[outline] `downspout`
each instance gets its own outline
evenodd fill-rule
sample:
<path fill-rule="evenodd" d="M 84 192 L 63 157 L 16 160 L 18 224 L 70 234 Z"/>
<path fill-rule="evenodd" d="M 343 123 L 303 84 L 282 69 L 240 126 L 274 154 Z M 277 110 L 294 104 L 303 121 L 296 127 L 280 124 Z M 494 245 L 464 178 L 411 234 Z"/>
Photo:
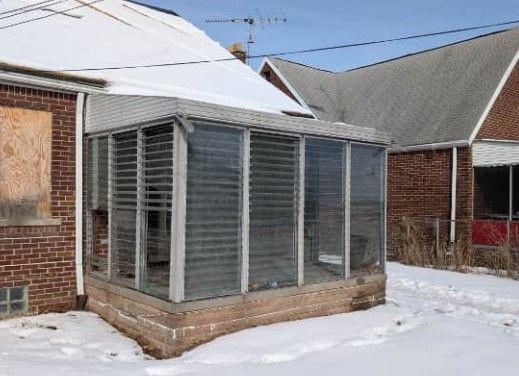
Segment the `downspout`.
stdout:
<path fill-rule="evenodd" d="M 77 297 L 77 308 L 84 308 L 85 300 L 83 269 L 83 129 L 84 115 L 85 93 L 77 93 L 76 110 L 75 153 L 75 214 L 75 267 L 76 275 Z"/>
<path fill-rule="evenodd" d="M 457 182 L 457 146 L 452 147 L 452 166 L 451 189 L 451 204 L 450 225 L 450 243 L 454 243 L 456 239 L 456 204 Z"/>

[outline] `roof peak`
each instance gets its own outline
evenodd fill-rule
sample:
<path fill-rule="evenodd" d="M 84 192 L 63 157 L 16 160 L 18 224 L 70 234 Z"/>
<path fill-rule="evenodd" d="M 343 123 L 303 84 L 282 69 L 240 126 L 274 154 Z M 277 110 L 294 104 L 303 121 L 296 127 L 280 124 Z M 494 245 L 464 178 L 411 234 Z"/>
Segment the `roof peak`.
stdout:
<path fill-rule="evenodd" d="M 475 36 L 470 38 L 435 47 L 410 53 L 364 65 L 363 65 L 349 69 L 337 71 L 331 71 L 326 69 L 308 65 L 298 62 L 277 57 L 270 57 L 269 60 L 276 60 L 296 65 L 303 67 L 320 71 L 333 74 L 341 74 L 357 70 L 390 62 L 397 60 L 419 55 L 427 53 L 433 51 L 465 43 L 471 41 L 491 36 L 498 34 L 509 32 L 515 30 L 519 30 L 519 27 L 514 27 Z"/>
<path fill-rule="evenodd" d="M 514 30 L 519 30 L 519 27 L 510 28 L 483 34 L 466 39 L 427 49 L 415 52 L 402 55 L 392 58 L 361 66 L 337 72 L 335 73 L 345 73 L 361 69 L 402 59 L 427 53 L 433 51 L 461 44 L 475 40 L 507 32 Z"/>

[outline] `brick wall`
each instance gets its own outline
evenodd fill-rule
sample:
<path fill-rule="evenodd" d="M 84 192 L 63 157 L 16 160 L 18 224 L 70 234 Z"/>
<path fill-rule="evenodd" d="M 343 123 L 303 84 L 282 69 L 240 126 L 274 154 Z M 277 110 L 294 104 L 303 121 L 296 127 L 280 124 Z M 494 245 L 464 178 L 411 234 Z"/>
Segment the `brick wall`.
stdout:
<path fill-rule="evenodd" d="M 519 141 L 519 64 L 516 65 L 497 98 L 476 138 L 481 139 L 514 140 Z"/>
<path fill-rule="evenodd" d="M 86 291 L 89 298 L 87 307 L 98 314 L 108 322 L 139 342 L 147 352 L 159 357 L 179 356 L 182 352 L 222 335 L 247 328 L 279 322 L 341 313 L 368 308 L 385 302 L 385 276 L 379 274 L 335 283 L 325 289 L 317 285 L 299 289 L 295 287 L 286 294 L 282 289 L 265 292 L 255 292 L 244 295 L 202 301 L 177 304 L 158 300 L 140 293 L 108 284 L 90 277 L 86 277 Z"/>
<path fill-rule="evenodd" d="M 75 95 L 25 88 L 9 85 L 0 84 L 0 106 L 22 108 L 52 112 L 51 193 L 51 217 L 61 220 L 61 224 L 52 226 L 14 227 L 0 227 L 0 287 L 28 286 L 29 313 L 41 313 L 51 311 L 65 311 L 74 307 L 76 295 L 75 272 L 75 115 L 76 99 Z"/>
<path fill-rule="evenodd" d="M 427 217 L 440 218 L 442 236 L 448 236 L 451 204 L 452 149 L 442 149 L 400 153 L 390 153 L 388 160 L 388 236 L 390 252 L 396 238 L 402 218 Z M 472 167 L 471 152 L 468 147 L 458 148 L 457 195 L 456 207 L 457 229 L 456 240 L 463 240 L 470 239 L 470 221 L 472 217 Z"/>
<path fill-rule="evenodd" d="M 263 77 L 273 85 L 283 92 L 285 94 L 294 100 L 297 101 L 297 100 L 294 96 L 279 77 L 277 75 L 271 67 L 267 64 L 266 63 L 260 73 L 262 77 Z"/>

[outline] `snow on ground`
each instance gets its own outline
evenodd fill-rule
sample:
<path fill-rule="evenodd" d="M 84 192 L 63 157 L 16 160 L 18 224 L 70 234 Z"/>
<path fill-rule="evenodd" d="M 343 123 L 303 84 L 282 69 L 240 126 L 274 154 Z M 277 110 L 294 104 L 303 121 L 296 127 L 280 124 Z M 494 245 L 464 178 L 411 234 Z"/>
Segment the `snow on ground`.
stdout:
<path fill-rule="evenodd" d="M 0 375 L 47 376 L 73 375 L 153 376 L 186 375 L 336 375 L 343 374 L 380 375 L 514 375 L 519 368 L 519 282 L 482 275 L 471 275 L 411 267 L 389 263 L 388 304 L 370 310 L 254 328 L 222 337 L 185 354 L 181 358 L 161 361 L 151 359 L 145 355 L 137 344 L 121 335 L 93 314 L 82 312 L 73 312 L 61 315 L 53 314 L 4 321 L 0 321 Z"/>

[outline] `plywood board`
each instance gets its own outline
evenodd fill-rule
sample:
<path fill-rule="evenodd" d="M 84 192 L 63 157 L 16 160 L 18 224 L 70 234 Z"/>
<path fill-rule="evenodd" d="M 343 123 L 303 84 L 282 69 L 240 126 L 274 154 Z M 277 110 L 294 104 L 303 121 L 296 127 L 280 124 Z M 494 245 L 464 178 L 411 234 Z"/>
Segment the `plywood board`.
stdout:
<path fill-rule="evenodd" d="M 52 113 L 48 112 L 16 108 L 0 107 L 0 219 L 33 218 L 46 218 L 50 216 L 51 166 Z"/>

